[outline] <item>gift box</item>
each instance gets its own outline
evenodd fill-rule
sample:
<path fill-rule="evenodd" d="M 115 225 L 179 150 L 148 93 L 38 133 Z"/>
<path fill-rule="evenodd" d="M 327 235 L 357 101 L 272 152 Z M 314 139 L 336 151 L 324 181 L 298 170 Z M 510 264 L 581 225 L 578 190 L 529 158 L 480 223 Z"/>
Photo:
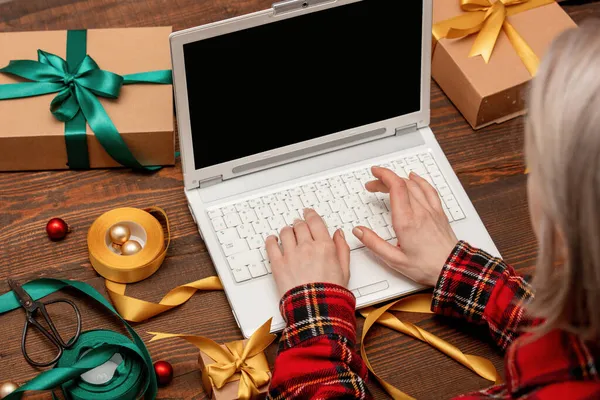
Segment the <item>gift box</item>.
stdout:
<path fill-rule="evenodd" d="M 526 89 L 547 49 L 554 38 L 564 30 L 577 26 L 556 2 L 547 0 L 531 0 L 520 2 L 512 0 L 496 1 L 466 0 L 433 0 L 433 30 L 434 44 L 432 56 L 432 77 L 475 130 L 494 123 L 499 123 L 526 113 Z"/>
<path fill-rule="evenodd" d="M 210 398 L 214 400 L 227 400 L 243 398 L 247 396 L 240 396 L 240 385 L 245 385 L 250 384 L 245 388 L 241 389 L 247 393 L 252 392 L 249 398 L 256 399 L 265 399 L 268 391 L 271 374 L 265 354 L 261 352 L 252 357 L 245 358 L 244 366 L 237 372 L 227 379 L 226 378 L 224 385 L 220 386 L 219 378 L 213 374 L 222 372 L 221 366 L 213 359 L 200 350 L 199 361 L 199 365 L 202 371 L 203 387 Z M 244 347 L 248 344 L 248 340 L 239 340 L 219 346 L 238 360 L 243 351 Z M 244 379 L 241 375 L 249 372 L 255 373 L 254 377 L 247 375 Z"/>
<path fill-rule="evenodd" d="M 139 167 L 173 165 L 175 161 L 175 144 L 169 37 L 172 27 L 150 28 L 94 29 L 86 30 L 0 33 L 0 67 L 7 67 L 0 71 L 0 171 L 103 168 L 124 166 Z M 28 60 L 27 63 L 10 63 L 14 60 Z M 5 85 L 26 82 L 29 86 Z"/>

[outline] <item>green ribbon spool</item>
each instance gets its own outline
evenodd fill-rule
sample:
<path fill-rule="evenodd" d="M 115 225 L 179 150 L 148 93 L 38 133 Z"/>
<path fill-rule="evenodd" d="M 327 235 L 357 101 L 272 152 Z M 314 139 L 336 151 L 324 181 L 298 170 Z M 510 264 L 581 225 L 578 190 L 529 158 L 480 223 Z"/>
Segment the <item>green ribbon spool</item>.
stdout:
<path fill-rule="evenodd" d="M 86 121 L 105 150 L 113 159 L 122 165 L 135 169 L 150 170 L 160 169 L 160 166 L 144 166 L 139 163 L 127 146 L 97 97 L 118 98 L 122 85 L 143 83 L 152 84 L 172 84 L 172 70 L 162 70 L 138 73 L 121 76 L 112 72 L 101 70 L 94 60 L 87 54 L 87 30 L 69 30 L 67 34 L 67 60 L 50 53 L 38 49 L 38 61 L 28 60 L 11 60 L 8 66 L 0 69 L 0 73 L 5 73 L 30 80 L 29 82 L 0 85 L 0 100 L 23 98 L 58 93 L 50 105 L 50 111 L 60 121 L 65 122 L 65 140 L 69 167 L 73 169 L 89 169 L 89 163 L 86 132 Z"/>
<path fill-rule="evenodd" d="M 119 318 L 132 336 L 133 340 L 115 332 L 104 330 L 85 331 L 71 349 L 65 351 L 55 367 L 45 371 L 23 385 L 4 399 L 7 400 L 20 399 L 25 391 L 49 390 L 60 386 L 66 399 L 81 400 L 97 399 L 104 400 L 132 400 L 143 396 L 148 399 L 155 400 L 157 393 L 157 383 L 151 357 L 143 341 L 131 326 L 123 320 L 111 304 L 91 286 L 83 282 L 57 279 L 40 279 L 23 284 L 23 287 L 33 299 L 37 300 L 66 287 L 71 287 L 95 300 Z M 121 354 L 124 360 L 118 367 L 112 379 L 103 385 L 94 385 L 86 382 L 80 378 L 82 374 L 99 366 L 111 359 L 115 353 Z M 0 296 L 0 314 L 19 308 L 20 305 L 14 293 L 11 291 Z"/>

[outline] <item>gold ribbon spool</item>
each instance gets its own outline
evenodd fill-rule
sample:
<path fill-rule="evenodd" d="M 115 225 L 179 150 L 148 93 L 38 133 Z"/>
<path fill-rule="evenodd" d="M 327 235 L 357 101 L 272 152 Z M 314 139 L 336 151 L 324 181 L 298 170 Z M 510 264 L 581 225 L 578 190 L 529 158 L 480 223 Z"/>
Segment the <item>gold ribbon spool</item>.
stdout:
<path fill-rule="evenodd" d="M 88 232 L 87 238 L 90 262 L 95 270 L 106 279 L 105 284 L 109 295 L 116 309 L 123 319 L 132 322 L 140 322 L 185 303 L 199 290 L 223 290 L 222 285 L 218 277 L 212 276 L 179 286 L 168 292 L 159 303 L 152 303 L 125 295 L 126 284 L 138 282 L 147 278 L 156 272 L 160 267 L 165 259 L 170 242 L 170 230 L 168 218 L 165 211 L 158 207 L 150 207 L 143 209 L 125 207 L 108 211 L 95 220 Z M 109 228 L 118 223 L 125 223 L 139 226 L 145 233 L 145 242 L 142 248 L 138 253 L 126 256 L 118 254 L 111 249 L 111 242 L 109 236 Z M 161 223 L 149 212 L 157 212 L 164 216 L 166 228 L 166 239 Z"/>
<path fill-rule="evenodd" d="M 146 209 L 159 212 L 165 217 L 167 228 L 167 242 L 165 246 L 165 236 L 160 222 L 146 210 L 128 207 L 111 210 L 101 215 L 90 227 L 87 238 L 90 262 L 95 270 L 103 277 L 114 282 L 123 283 L 135 283 L 147 278 L 156 272 L 164 260 L 170 241 L 170 232 L 166 212 L 157 207 Z M 145 243 L 140 251 L 136 254 L 125 256 L 115 253 L 110 247 L 109 229 L 114 225 L 120 223 L 133 223 L 141 227 L 145 232 Z"/>

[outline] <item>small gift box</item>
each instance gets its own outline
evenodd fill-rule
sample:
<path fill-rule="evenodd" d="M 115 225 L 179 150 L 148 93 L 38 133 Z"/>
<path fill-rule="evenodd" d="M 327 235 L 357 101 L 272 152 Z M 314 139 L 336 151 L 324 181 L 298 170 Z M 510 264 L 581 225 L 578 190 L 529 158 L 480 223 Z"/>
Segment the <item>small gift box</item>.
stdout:
<path fill-rule="evenodd" d="M 564 30 L 577 26 L 554 0 L 433 0 L 433 34 L 432 77 L 475 130 L 493 123 L 499 123 L 526 113 L 526 88 L 552 40 Z"/>
<path fill-rule="evenodd" d="M 200 350 L 199 359 L 199 365 L 202 371 L 203 386 L 209 397 L 215 400 L 230 400 L 235 399 L 246 400 L 265 399 L 271 378 L 268 362 L 264 353 L 265 349 L 275 340 L 276 336 L 270 333 L 271 318 L 259 327 L 248 340 L 241 340 L 219 344 L 210 339 L 200 336 L 152 332 L 148 332 L 153 336 L 149 342 L 176 337 L 183 339 L 194 345 Z"/>
<path fill-rule="evenodd" d="M 226 366 L 231 363 L 222 358 L 218 361 L 213 359 L 207 354 L 201 351 L 199 357 L 199 365 L 202 371 L 203 387 L 210 398 L 216 400 L 247 399 L 265 399 L 268 389 L 268 385 L 271 378 L 271 374 L 265 354 L 261 352 L 251 357 L 246 358 L 240 367 L 239 372 L 236 372 L 228 378 L 224 379 L 229 373 L 231 368 L 236 368 Z M 230 342 L 220 346 L 224 351 L 229 353 L 235 360 L 241 360 L 244 347 L 248 345 L 248 340 L 242 340 L 238 341 Z"/>
<path fill-rule="evenodd" d="M 174 165 L 175 151 L 172 82 L 169 37 L 171 27 L 100 29 L 58 31 L 0 33 L 0 150 L 0 171 L 102 168 L 124 166 L 141 169 L 151 166 Z"/>

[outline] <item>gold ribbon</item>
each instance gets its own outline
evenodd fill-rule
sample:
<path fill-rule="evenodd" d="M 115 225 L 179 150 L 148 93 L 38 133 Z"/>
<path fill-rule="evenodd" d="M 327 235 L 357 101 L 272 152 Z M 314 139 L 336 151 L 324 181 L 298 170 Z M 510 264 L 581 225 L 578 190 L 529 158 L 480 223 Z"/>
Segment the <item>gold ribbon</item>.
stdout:
<path fill-rule="evenodd" d="M 89 229 L 87 238 L 90 262 L 95 270 L 104 277 L 107 291 L 116 309 L 125 320 L 132 322 L 140 322 L 185 303 L 197 290 L 223 290 L 219 277 L 214 276 L 192 282 L 175 288 L 168 292 L 158 304 L 138 299 L 125 295 L 126 284 L 140 281 L 149 277 L 159 269 L 165 259 L 170 243 L 170 229 L 169 222 L 166 212 L 160 207 L 150 207 L 143 209 L 125 207 L 111 210 L 98 217 Z M 110 228 L 117 223 L 128 224 L 133 235 L 138 235 L 145 243 L 139 253 L 127 256 L 120 255 L 112 249 L 108 232 Z M 166 239 L 160 222 L 150 213 L 157 212 L 164 217 L 166 228 Z"/>
<path fill-rule="evenodd" d="M 242 340 L 226 343 L 224 348 L 212 340 L 199 336 L 174 334 L 155 332 L 147 332 L 153 336 L 150 342 L 167 338 L 178 337 L 183 339 L 194 345 L 202 352 L 214 360 L 214 364 L 205 365 L 203 369 L 203 376 L 208 378 L 211 384 L 218 389 L 222 388 L 227 383 L 239 380 L 238 399 L 247 400 L 255 398 L 259 393 L 259 388 L 270 382 L 269 366 L 263 351 L 275 340 L 276 335 L 270 334 L 271 320 L 269 319 L 246 341 Z"/>
<path fill-rule="evenodd" d="M 493 3 L 489 0 L 460 0 L 461 9 L 467 13 L 434 24 L 433 29 L 434 46 L 441 38 L 455 39 L 478 33 L 468 57 L 481 55 L 486 63 L 488 63 L 501 30 L 505 32 L 510 42 L 531 75 L 535 77 L 540 61 L 536 54 L 512 25 L 508 22 L 507 17 L 555 2 L 555 0 L 497 0 Z"/>
<path fill-rule="evenodd" d="M 439 350 L 487 380 L 500 384 L 500 377 L 492 363 L 484 358 L 462 353 L 458 348 L 415 325 L 408 322 L 403 322 L 387 311 L 389 310 L 420 313 L 432 313 L 430 309 L 432 299 L 430 294 L 418 294 L 398 300 L 380 308 L 369 307 L 358 311 L 366 318 L 363 328 L 360 350 L 362 358 L 371 372 L 393 399 L 398 400 L 414 400 L 414 398 L 401 391 L 378 376 L 374 371 L 368 359 L 365 348 L 365 339 L 370 329 L 374 324 L 378 323 L 397 331 L 413 337 L 426 343 Z"/>

